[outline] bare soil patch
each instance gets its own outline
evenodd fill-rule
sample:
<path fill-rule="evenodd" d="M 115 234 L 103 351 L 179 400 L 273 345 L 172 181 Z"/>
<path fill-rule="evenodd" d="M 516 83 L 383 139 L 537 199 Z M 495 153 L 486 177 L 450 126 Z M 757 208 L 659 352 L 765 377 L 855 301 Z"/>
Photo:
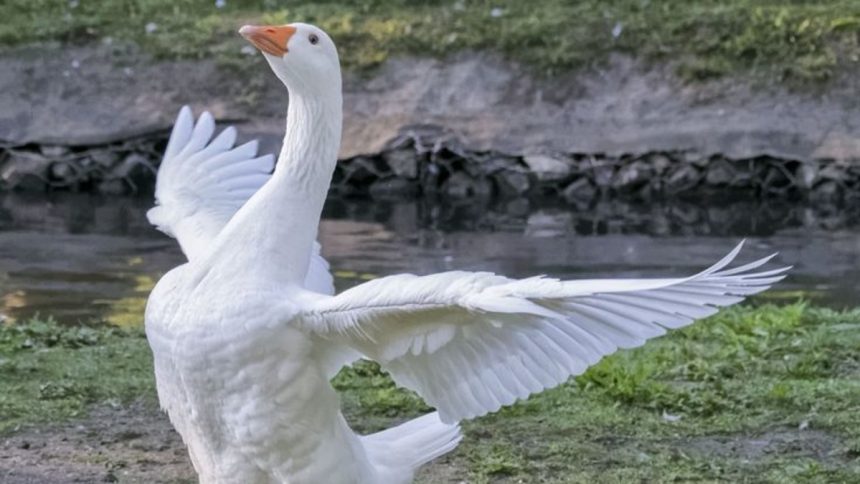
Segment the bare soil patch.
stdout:
<path fill-rule="evenodd" d="M 61 484 L 107 482 L 167 484 L 196 483 L 196 477 L 181 440 L 163 413 L 149 405 L 139 403 L 128 407 L 99 406 L 85 418 L 59 425 L 29 427 L 0 439 L 0 482 L 7 484 Z M 660 444 L 675 448 L 678 455 L 754 461 L 775 457 L 809 458 L 822 462 L 841 460 L 840 449 L 842 444 L 839 438 L 821 430 L 774 429 L 755 435 L 704 436 L 688 439 L 675 439 Z M 462 457 L 456 455 L 440 459 L 420 471 L 417 480 L 426 484 L 440 484 L 469 482 L 469 471 Z M 621 454 L 629 444 L 643 452 L 642 443 L 616 442 Z M 502 482 L 505 476 L 497 476 Z"/>
<path fill-rule="evenodd" d="M 168 483 L 195 482 L 196 478 L 182 441 L 162 412 L 142 403 L 125 408 L 100 407 L 92 411 L 88 417 L 60 425 L 28 428 L 8 436 L 0 442 L 0 482 L 8 484 L 53 484 L 107 482 L 142 483 Z"/>
<path fill-rule="evenodd" d="M 133 484 L 176 484 L 197 482 L 196 476 L 181 438 L 173 429 L 165 414 L 149 405 L 138 403 L 128 407 L 101 406 L 95 409 L 85 418 L 59 425 L 30 427 L 0 438 L 0 481 L 4 484 L 60 484 L 114 482 Z M 435 484 L 463 482 L 464 471 L 450 466 L 444 458 L 422 470 L 420 480 L 428 484 Z"/>

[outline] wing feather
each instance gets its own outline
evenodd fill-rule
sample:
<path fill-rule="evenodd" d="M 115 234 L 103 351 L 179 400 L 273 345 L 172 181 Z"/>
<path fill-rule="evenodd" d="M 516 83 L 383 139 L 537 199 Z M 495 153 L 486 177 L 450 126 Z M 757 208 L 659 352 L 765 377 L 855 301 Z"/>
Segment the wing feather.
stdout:
<path fill-rule="evenodd" d="M 185 105 L 180 111 L 174 124 L 156 180 L 156 206 L 147 212 L 148 220 L 160 230 L 177 239 L 183 251 L 190 261 L 204 257 L 216 236 L 245 202 L 267 182 L 274 167 L 275 160 L 271 154 L 258 156 L 258 144 L 256 140 L 234 147 L 238 136 L 235 128 L 228 127 L 215 136 L 216 125 L 213 116 L 205 111 L 195 122 L 191 109 Z M 322 258 L 318 242 L 313 249 L 305 286 L 309 290 L 325 294 L 334 294 L 333 280 L 328 263 Z"/>
<path fill-rule="evenodd" d="M 568 380 L 620 348 L 637 347 L 671 329 L 680 328 L 765 289 L 783 278 L 788 268 L 753 272 L 771 260 L 773 256 L 728 269 L 742 247 L 741 243 L 724 258 L 703 271 L 689 278 L 561 281 L 542 277 L 512 280 L 489 273 L 449 272 L 427 276 L 397 275 L 371 281 L 334 296 L 314 296 L 292 323 L 323 338 L 353 348 L 381 364 L 399 384 L 412 389 L 438 410 L 443 421 L 450 422 L 482 415 Z"/>

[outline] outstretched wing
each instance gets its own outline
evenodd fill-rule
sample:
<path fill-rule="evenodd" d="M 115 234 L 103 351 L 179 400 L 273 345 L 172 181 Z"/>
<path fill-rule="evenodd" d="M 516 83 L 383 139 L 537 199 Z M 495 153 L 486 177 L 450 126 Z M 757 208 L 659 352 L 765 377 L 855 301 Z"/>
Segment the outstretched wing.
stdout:
<path fill-rule="evenodd" d="M 195 124 L 190 108 L 182 108 L 176 120 L 158 173 L 155 192 L 156 206 L 148 211 L 147 216 L 150 222 L 160 230 L 177 239 L 185 255 L 192 260 L 204 254 L 215 237 L 238 209 L 267 181 L 274 166 L 273 155 L 257 156 L 258 144 L 254 140 L 234 148 L 236 130 L 232 127 L 225 128 L 214 140 L 215 124 L 212 115 L 205 111 Z"/>
<path fill-rule="evenodd" d="M 731 269 L 725 269 L 740 251 L 741 244 L 725 258 L 703 272 L 689 278 L 561 281 L 542 277 L 514 280 L 488 273 L 448 272 L 429 276 L 397 275 L 371 281 L 334 296 L 310 297 L 305 309 L 292 322 L 326 339 L 350 346 L 382 364 L 398 384 L 414 390 L 439 412 L 445 423 L 479 416 L 566 381 L 618 349 L 641 346 L 647 340 L 717 312 L 717 308 L 739 302 L 745 296 L 762 291 L 783 278 L 787 268 L 756 272 L 770 257 Z"/>
<path fill-rule="evenodd" d="M 216 236 L 243 204 L 270 178 L 275 160 L 271 154 L 258 156 L 258 144 L 256 140 L 234 147 L 237 135 L 235 128 L 228 127 L 215 137 L 215 121 L 210 113 L 204 112 L 195 123 L 191 110 L 186 106 L 181 109 L 173 127 L 157 177 L 155 192 L 156 206 L 147 212 L 148 220 L 158 229 L 176 239 L 187 258 L 192 261 L 205 255 Z M 334 287 L 328 264 L 321 256 L 319 243 L 314 245 L 305 285 L 307 289 L 333 295 Z"/>

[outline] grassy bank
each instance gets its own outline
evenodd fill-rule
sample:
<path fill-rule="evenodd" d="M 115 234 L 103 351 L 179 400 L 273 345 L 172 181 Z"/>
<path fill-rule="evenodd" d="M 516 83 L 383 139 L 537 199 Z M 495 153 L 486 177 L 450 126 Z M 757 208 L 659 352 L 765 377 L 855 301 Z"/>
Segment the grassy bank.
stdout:
<path fill-rule="evenodd" d="M 0 325 L 0 433 L 14 429 L 22 424 L 53 422 L 79 416 L 89 405 L 105 403 L 121 405 L 143 397 L 154 405 L 156 401 L 151 356 L 142 329 L 122 329 L 105 325 L 74 327 L 61 326 L 50 320 L 34 320 L 6 326 Z"/>
<path fill-rule="evenodd" d="M 5 0 L 4 21 L 0 26 L 0 46 L 40 41 L 80 42 L 113 40 L 132 40 L 155 54 L 168 57 L 217 57 L 228 60 L 240 57 L 241 42 L 234 31 L 241 23 L 303 21 L 317 23 L 329 31 L 340 45 L 343 62 L 350 68 L 369 68 L 396 54 L 443 55 L 463 49 L 489 49 L 534 66 L 542 73 L 554 73 L 605 60 L 610 52 L 622 52 L 650 59 L 677 60 L 679 73 L 692 80 L 738 73 L 754 74 L 784 80 L 817 81 L 828 79 L 840 65 L 857 62 L 860 45 L 860 2 L 849 0 L 606 0 L 466 1 L 367 0 L 359 2 L 338 0 L 312 2 L 289 0 L 109 0 L 94 2 L 76 0 Z"/>
<path fill-rule="evenodd" d="M 451 467 L 474 481 L 544 482 L 689 480 L 846 482 L 860 480 L 860 413 L 856 412 L 860 396 L 860 311 L 838 312 L 796 304 L 785 306 L 744 307 L 727 311 L 707 321 L 655 341 L 645 347 L 610 357 L 566 385 L 465 425 L 466 439 L 451 459 Z M 41 425 L 84 414 L 89 406 L 108 402 L 120 405 L 136 400 L 155 406 L 150 356 L 142 332 L 104 326 L 65 328 L 48 321 L 32 321 L 0 328 L 0 435 L 23 425 Z M 396 388 L 373 364 L 363 363 L 342 372 L 336 379 L 350 421 L 360 431 L 373 431 L 428 410 L 413 394 Z"/>

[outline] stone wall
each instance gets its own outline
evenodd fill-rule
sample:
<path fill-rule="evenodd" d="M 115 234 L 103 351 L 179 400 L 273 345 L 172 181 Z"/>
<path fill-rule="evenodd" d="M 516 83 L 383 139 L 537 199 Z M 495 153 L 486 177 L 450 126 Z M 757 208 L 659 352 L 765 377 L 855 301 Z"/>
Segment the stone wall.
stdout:
<path fill-rule="evenodd" d="M 134 138 L 126 141 L 94 146 L 29 145 L 0 147 L 0 190 L 44 191 L 53 190 L 88 191 L 109 194 L 121 194 L 151 191 L 154 184 L 157 168 L 166 139 L 162 136 Z"/>
<path fill-rule="evenodd" d="M 788 91 L 778 87 L 754 86 L 742 79 L 725 79 L 689 84 L 675 78 L 672 64 L 652 65 L 617 55 L 605 65 L 548 78 L 535 77 L 531 69 L 482 52 L 463 52 L 445 59 L 393 58 L 371 73 L 344 73 L 344 130 L 334 191 L 345 194 L 371 194 L 376 197 L 407 197 L 439 194 L 456 198 L 496 195 L 504 198 L 549 195 L 573 200 L 594 198 L 602 194 L 642 198 L 740 190 L 762 197 L 808 197 L 837 199 L 854 196 L 860 186 L 860 126 L 860 78 L 854 67 L 820 91 Z M 0 189 L 66 189 L 119 193 L 150 190 L 166 134 L 180 106 L 189 103 L 197 114 L 208 109 L 220 122 L 237 122 L 241 138 L 260 138 L 262 152 L 276 152 L 283 133 L 287 93 L 262 60 L 252 69 L 231 69 L 211 60 L 157 60 L 135 50 L 95 45 L 61 46 L 40 45 L 0 51 L 0 141 Z"/>
<path fill-rule="evenodd" d="M 391 148 L 376 156 L 359 156 L 340 164 L 333 183 L 333 190 L 346 195 L 369 194 L 375 197 L 397 197 L 424 194 L 439 194 L 455 198 L 497 196 L 505 198 L 525 196 L 560 196 L 569 201 L 588 200 L 607 195 L 644 199 L 689 195 L 717 194 L 728 190 L 763 197 L 806 197 L 831 200 L 860 195 L 860 167 L 852 163 L 829 160 L 797 161 L 762 155 L 753 158 L 733 159 L 720 155 L 703 156 L 692 152 L 654 152 L 616 156 L 601 154 L 528 155 L 519 157 L 490 152 L 464 152 L 458 146 L 416 136 L 405 136 L 393 143 Z"/>
<path fill-rule="evenodd" d="M 860 165 L 846 161 L 823 160 L 798 161 L 763 155 L 750 158 L 734 159 L 721 155 L 702 156 L 692 152 L 654 152 L 616 156 L 594 153 L 514 156 L 496 152 L 476 152 L 465 149 L 453 137 L 424 132 L 410 132 L 395 139 L 378 155 L 353 157 L 340 162 L 334 175 L 332 191 L 340 195 L 398 199 L 440 195 L 450 198 L 481 198 L 554 197 L 573 202 L 611 196 L 639 199 L 738 192 L 759 197 L 804 198 L 831 200 L 851 198 L 860 194 Z M 102 145 L 70 147 L 41 145 L 8 146 L 0 149 L 0 190 L 85 190 L 113 194 L 151 191 L 159 160 L 166 141 L 164 133 Z"/>

